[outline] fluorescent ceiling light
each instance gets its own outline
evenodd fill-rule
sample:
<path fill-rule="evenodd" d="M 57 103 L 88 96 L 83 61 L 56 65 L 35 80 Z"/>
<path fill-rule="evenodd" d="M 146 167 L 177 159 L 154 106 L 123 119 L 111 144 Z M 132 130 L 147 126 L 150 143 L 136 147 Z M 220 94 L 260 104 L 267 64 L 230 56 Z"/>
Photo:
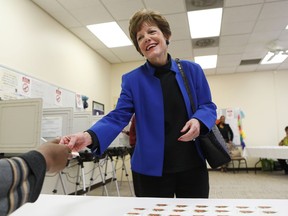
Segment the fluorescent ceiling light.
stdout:
<path fill-rule="evenodd" d="M 105 23 L 90 25 L 86 26 L 91 32 L 109 48 L 117 47 L 128 46 L 132 45 L 131 41 L 129 39 L 116 22 L 107 22 L 109 23 Z"/>
<path fill-rule="evenodd" d="M 197 63 L 204 69 L 216 68 L 217 62 L 217 55 L 209 55 L 207 56 L 200 56 L 194 57 L 196 63 Z"/>
<path fill-rule="evenodd" d="M 288 25 L 287 25 L 285 29 L 288 29 Z"/>
<path fill-rule="evenodd" d="M 218 8 L 214 9 L 201 10 L 193 11 L 189 11 L 188 13 L 188 17 L 190 32 L 191 38 L 199 38 L 212 37 L 219 36 L 220 34 L 222 15 L 222 8 Z"/>
<path fill-rule="evenodd" d="M 272 52 L 268 52 L 261 62 L 261 64 L 270 64 L 281 63 L 288 57 L 288 53 L 283 51 L 278 51 L 280 52 L 276 54 Z"/>

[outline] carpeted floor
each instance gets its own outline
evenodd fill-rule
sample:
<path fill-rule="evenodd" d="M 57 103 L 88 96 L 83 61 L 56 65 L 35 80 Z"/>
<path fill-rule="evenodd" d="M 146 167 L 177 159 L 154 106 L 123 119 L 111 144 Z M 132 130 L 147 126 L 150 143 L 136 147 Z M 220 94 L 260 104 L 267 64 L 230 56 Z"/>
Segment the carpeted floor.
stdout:
<path fill-rule="evenodd" d="M 248 199 L 288 199 L 288 175 L 285 175 L 283 171 L 264 172 L 258 171 L 256 175 L 253 171 L 249 171 L 249 173 L 242 171 L 238 173 L 229 172 L 223 173 L 215 171 L 210 171 L 210 198 L 228 198 L 235 199 L 239 198 Z"/>
<path fill-rule="evenodd" d="M 256 175 L 252 169 L 247 173 L 241 170 L 239 173 L 234 173 L 231 171 L 226 172 L 214 171 L 209 171 L 210 181 L 210 198 L 214 198 L 219 199 L 223 198 L 236 199 L 288 199 L 288 175 L 285 175 L 283 171 L 277 171 L 269 172 L 257 171 Z M 107 190 L 109 196 L 118 196 L 116 182 L 118 183 L 119 192 L 120 196 L 133 196 L 133 189 L 132 190 L 132 194 L 130 188 L 134 188 L 131 181 L 130 183 L 130 187 L 127 181 L 114 181 L 111 183 L 106 184 Z M 95 189 L 91 190 L 87 195 L 106 195 L 105 190 L 103 194 L 103 186 L 100 186 Z"/>

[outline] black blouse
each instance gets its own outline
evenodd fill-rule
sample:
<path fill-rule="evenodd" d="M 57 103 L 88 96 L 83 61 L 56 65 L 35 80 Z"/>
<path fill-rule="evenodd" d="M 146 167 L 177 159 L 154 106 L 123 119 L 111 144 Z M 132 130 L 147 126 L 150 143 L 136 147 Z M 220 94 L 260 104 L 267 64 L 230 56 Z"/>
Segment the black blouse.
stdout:
<path fill-rule="evenodd" d="M 189 119 L 184 101 L 182 94 L 175 77 L 175 72 L 170 70 L 171 66 L 171 58 L 169 55 L 168 63 L 161 67 L 156 67 L 155 76 L 160 79 L 162 89 L 164 105 L 165 133 L 165 142 L 164 163 L 163 172 L 169 173 L 173 173 L 177 172 L 186 171 L 194 167 L 203 166 L 203 161 L 198 154 L 195 145 L 194 141 L 185 142 L 181 142 L 177 139 L 182 135 L 181 130 Z"/>

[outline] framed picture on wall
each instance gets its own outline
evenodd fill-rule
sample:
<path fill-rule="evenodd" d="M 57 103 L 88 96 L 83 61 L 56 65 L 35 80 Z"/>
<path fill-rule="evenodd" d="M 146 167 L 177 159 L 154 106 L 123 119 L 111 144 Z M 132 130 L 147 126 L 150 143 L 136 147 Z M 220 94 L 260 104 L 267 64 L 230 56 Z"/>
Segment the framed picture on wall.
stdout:
<path fill-rule="evenodd" d="M 92 115 L 103 115 L 105 110 L 105 108 L 104 104 L 94 101 L 92 101 Z"/>

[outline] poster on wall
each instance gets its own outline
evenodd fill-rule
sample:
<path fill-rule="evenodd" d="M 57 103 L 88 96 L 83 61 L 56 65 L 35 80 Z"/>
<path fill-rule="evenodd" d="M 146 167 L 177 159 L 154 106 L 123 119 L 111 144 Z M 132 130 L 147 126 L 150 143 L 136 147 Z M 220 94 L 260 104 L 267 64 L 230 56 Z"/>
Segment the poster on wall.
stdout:
<path fill-rule="evenodd" d="M 79 109 L 83 109 L 83 105 L 82 96 L 81 94 L 76 93 L 76 107 Z"/>
<path fill-rule="evenodd" d="M 225 122 L 227 125 L 228 123 L 231 128 L 233 132 L 234 137 L 233 138 L 233 143 L 240 146 L 241 144 L 242 137 L 241 136 L 241 131 L 240 126 L 242 127 L 241 123 L 241 119 L 245 116 L 240 108 L 223 108 L 221 109 L 217 109 L 217 120 L 218 118 L 219 120 L 222 115 L 225 116 Z"/>
<path fill-rule="evenodd" d="M 44 81 L 32 77 L 8 67 L 0 65 L 0 100 L 22 99 L 25 98 L 43 98 L 43 108 L 62 107 L 72 107 L 76 110 L 80 110 L 79 105 L 76 100 L 76 93 L 72 91 L 68 90 L 62 88 Z"/>
<path fill-rule="evenodd" d="M 31 80 L 30 78 L 26 76 L 22 76 L 21 79 L 21 81 L 19 83 L 20 85 L 18 89 L 18 93 L 25 96 L 25 97 L 29 97 L 30 99 L 31 95 Z"/>
<path fill-rule="evenodd" d="M 3 100 L 13 99 L 17 99 L 17 93 L 18 79 L 16 75 L 9 71 L 5 69 L 1 69 L 3 70 L 0 70 L 0 99 Z"/>
<path fill-rule="evenodd" d="M 58 106 L 62 106 L 62 92 L 58 87 L 55 91 L 55 95 L 54 100 L 55 98 L 55 104 Z"/>

